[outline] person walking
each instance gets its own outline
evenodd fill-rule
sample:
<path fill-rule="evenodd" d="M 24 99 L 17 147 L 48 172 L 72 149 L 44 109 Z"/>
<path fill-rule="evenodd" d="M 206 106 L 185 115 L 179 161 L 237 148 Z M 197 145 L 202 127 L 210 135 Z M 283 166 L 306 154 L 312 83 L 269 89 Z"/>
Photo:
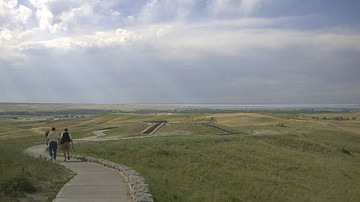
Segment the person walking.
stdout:
<path fill-rule="evenodd" d="M 61 147 L 64 152 L 64 161 L 66 161 L 66 159 L 70 160 L 69 149 L 70 151 L 70 141 L 72 145 L 72 149 L 74 147 L 73 142 L 72 136 L 71 135 L 68 131 L 68 128 L 65 128 L 63 133 L 61 134 L 60 139 L 60 143 Z"/>
<path fill-rule="evenodd" d="M 59 142 L 59 137 L 56 131 L 56 129 L 57 128 L 53 127 L 51 132 L 48 134 L 47 138 L 46 145 L 49 145 L 49 150 L 50 158 L 54 160 L 55 162 L 56 160 L 57 148 L 58 140 Z"/>
<path fill-rule="evenodd" d="M 45 134 L 46 139 L 47 139 L 48 135 L 50 132 L 48 129 Z"/>

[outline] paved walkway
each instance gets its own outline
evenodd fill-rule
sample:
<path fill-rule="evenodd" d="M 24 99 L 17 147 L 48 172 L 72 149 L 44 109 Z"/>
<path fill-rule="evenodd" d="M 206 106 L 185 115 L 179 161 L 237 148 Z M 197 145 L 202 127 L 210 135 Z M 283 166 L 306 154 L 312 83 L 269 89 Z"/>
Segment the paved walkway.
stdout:
<path fill-rule="evenodd" d="M 72 159 L 69 161 L 64 162 L 62 157 L 58 156 L 56 162 L 65 166 L 76 173 L 78 174 L 61 188 L 53 202 L 64 202 L 62 201 L 71 202 L 80 202 L 84 201 L 89 202 L 133 202 L 130 192 L 128 184 L 123 176 L 119 172 L 106 168 L 94 163 L 82 162 L 78 160 Z M 37 157 L 42 156 L 49 159 L 49 154 L 45 150 L 47 145 L 38 145 L 26 149 L 26 152 Z M 61 152 L 63 151 L 59 150 L 57 151 Z"/>

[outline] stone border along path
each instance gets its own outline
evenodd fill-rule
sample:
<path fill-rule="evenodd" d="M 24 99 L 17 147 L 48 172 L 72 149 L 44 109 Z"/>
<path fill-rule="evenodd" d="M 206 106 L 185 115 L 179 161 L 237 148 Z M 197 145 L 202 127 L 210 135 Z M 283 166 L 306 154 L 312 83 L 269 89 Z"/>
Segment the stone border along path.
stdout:
<path fill-rule="evenodd" d="M 72 159 L 70 161 L 64 162 L 60 156 L 61 160 L 57 160 L 56 163 L 61 164 L 77 174 L 67 183 L 61 188 L 53 202 L 91 202 L 133 202 L 134 200 L 130 194 L 130 190 L 125 178 L 118 172 L 95 163 L 91 163 Z M 25 152 L 38 157 L 43 157 L 50 160 L 46 151 L 46 146 L 42 144 L 40 145 L 33 146 L 25 150 Z"/>
<path fill-rule="evenodd" d="M 130 191 L 135 202 L 152 202 L 154 201 L 149 189 L 148 185 L 145 180 L 138 172 L 133 169 L 117 163 L 102 159 L 98 159 L 93 157 L 74 155 L 72 155 L 73 157 L 81 160 L 99 164 L 104 166 L 105 167 L 117 170 L 118 171 L 124 176 L 129 185 L 130 189 Z"/>
<path fill-rule="evenodd" d="M 109 161 L 103 159 L 99 159 L 91 157 L 78 155 L 71 155 L 71 157 L 81 160 L 77 162 L 82 162 L 86 161 L 91 163 L 95 163 L 104 167 L 118 171 L 125 179 L 128 184 L 131 194 L 133 201 L 138 202 L 153 202 L 154 200 L 149 190 L 148 185 L 143 177 L 137 172 L 133 169 L 120 164 Z M 33 156 L 38 157 L 42 157 L 49 158 L 45 145 L 37 145 L 26 149 L 25 152 Z M 74 139 L 75 143 L 78 140 L 82 141 L 86 141 L 113 140 L 113 138 L 96 139 L 97 137 L 105 135 L 103 132 L 107 130 L 102 130 L 100 131 L 94 131 L 95 137 L 87 137 L 91 139 L 84 138 L 78 139 Z M 54 200 L 55 201 L 69 201 L 68 197 L 64 200 L 61 199 L 63 194 L 62 192 L 65 186 L 71 183 L 70 182 L 74 180 L 75 176 L 71 181 L 64 185 L 64 186 L 59 192 Z M 96 201 L 94 197 L 90 198 L 83 195 L 79 196 L 75 196 L 75 201 Z M 57 160 L 56 162 L 61 164 L 65 166 L 71 162 L 65 162 Z M 61 149 L 58 149 L 58 157 L 63 158 L 62 154 Z M 99 201 L 112 201 L 109 199 L 107 200 L 101 197 Z"/>

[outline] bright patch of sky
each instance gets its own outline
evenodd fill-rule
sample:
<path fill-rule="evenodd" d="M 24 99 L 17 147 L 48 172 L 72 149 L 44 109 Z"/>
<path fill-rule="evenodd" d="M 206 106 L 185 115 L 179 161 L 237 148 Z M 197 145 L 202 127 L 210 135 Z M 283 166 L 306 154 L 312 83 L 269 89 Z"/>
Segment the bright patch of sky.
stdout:
<path fill-rule="evenodd" d="M 170 0 L 0 0 L 0 102 L 59 102 L 82 103 L 252 103 L 301 103 L 305 104 L 324 103 L 360 103 L 360 11 L 360 1 L 354 0 Z"/>

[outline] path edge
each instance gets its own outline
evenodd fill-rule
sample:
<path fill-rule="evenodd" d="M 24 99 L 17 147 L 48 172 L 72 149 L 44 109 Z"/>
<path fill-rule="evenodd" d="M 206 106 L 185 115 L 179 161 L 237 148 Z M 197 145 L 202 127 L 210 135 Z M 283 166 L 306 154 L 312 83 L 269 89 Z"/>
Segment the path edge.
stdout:
<path fill-rule="evenodd" d="M 139 173 L 133 169 L 123 165 L 110 161 L 104 159 L 100 159 L 88 156 L 76 155 L 70 155 L 74 158 L 78 159 L 82 161 L 86 161 L 99 164 L 105 167 L 113 169 L 118 171 L 124 176 L 128 183 L 132 197 L 135 202 L 154 202 L 154 200 L 152 194 L 150 193 L 148 184 L 147 184 L 145 179 Z"/>

